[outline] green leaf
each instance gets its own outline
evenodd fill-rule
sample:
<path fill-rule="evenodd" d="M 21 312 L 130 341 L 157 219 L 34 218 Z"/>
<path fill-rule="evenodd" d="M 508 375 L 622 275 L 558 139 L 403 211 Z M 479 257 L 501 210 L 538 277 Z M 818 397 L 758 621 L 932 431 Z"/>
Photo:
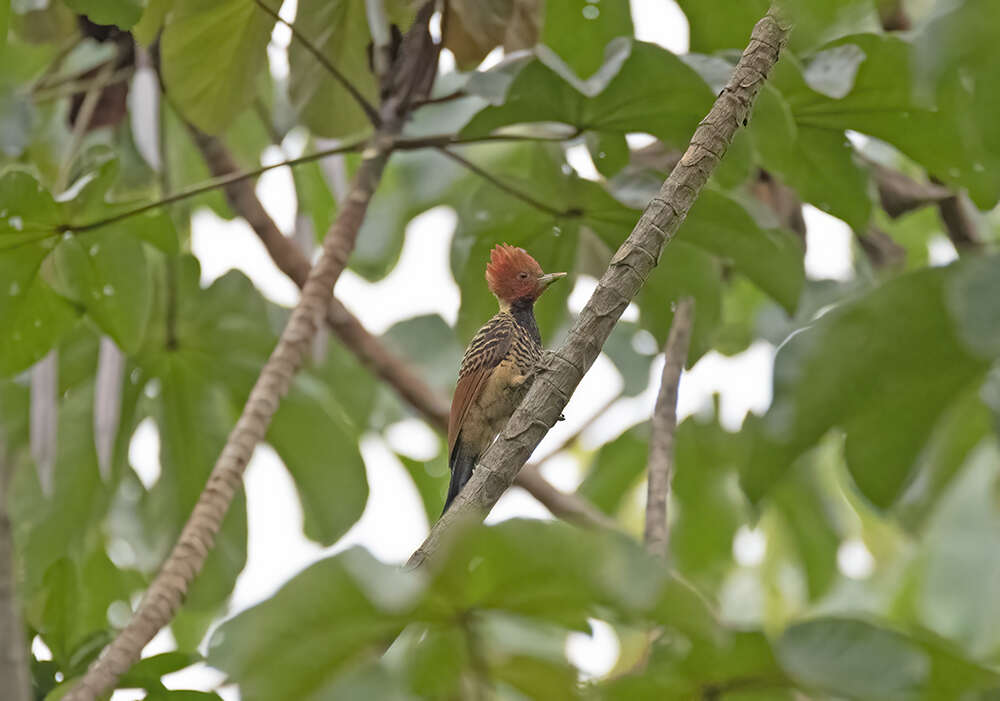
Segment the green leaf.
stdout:
<path fill-rule="evenodd" d="M 376 280 L 386 275 L 395 266 L 401 252 L 407 225 L 417 215 L 439 204 L 452 201 L 458 193 L 458 184 L 476 176 L 470 175 L 456 162 L 433 150 L 396 153 L 387 166 L 370 205 L 358 236 L 357 244 L 350 260 L 351 268 L 369 280 Z"/>
<path fill-rule="evenodd" d="M 732 3 L 725 0 L 678 0 L 678 4 L 687 17 L 689 28 L 689 47 L 691 52 L 708 54 L 723 49 L 743 49 L 746 45 L 754 24 L 767 12 L 769 5 L 768 0 L 746 0 L 742 2 Z"/>
<path fill-rule="evenodd" d="M 619 172 L 629 163 L 630 151 L 624 134 L 609 132 L 587 132 L 585 142 L 593 162 L 598 171 L 606 178 L 611 178 Z"/>
<path fill-rule="evenodd" d="M 449 391 L 454 385 L 464 349 L 459 343 L 452 328 L 437 314 L 418 316 L 398 322 L 391 327 L 381 338 L 389 348 L 408 360 L 418 369 L 421 375 L 431 386 Z"/>
<path fill-rule="evenodd" d="M 629 397 L 640 394 L 649 385 L 650 368 L 654 355 L 641 353 L 636 350 L 634 340 L 640 332 L 645 333 L 633 322 L 619 321 L 615 326 L 603 347 L 603 352 L 610 358 L 621 375 L 624 381 L 623 394 Z"/>
<path fill-rule="evenodd" d="M 738 202 L 717 191 L 708 190 L 701 193 L 678 233 L 684 243 L 692 244 L 712 253 L 744 275 L 785 308 L 789 315 L 795 311 L 805 279 L 803 244 L 794 233 L 778 229 L 762 229 Z"/>
<path fill-rule="evenodd" d="M 376 104 L 377 88 L 370 66 L 368 50 L 370 38 L 364 0 L 303 0 L 297 10 L 295 26 L 360 93 L 371 104 Z M 292 102 L 302 121 L 316 135 L 331 138 L 339 138 L 371 129 L 368 118 L 353 98 L 300 41 L 293 41 L 289 48 L 289 91 Z M 410 25 L 412 12 L 404 3 L 392 1 L 385 4 L 389 20 L 404 29 Z"/>
<path fill-rule="evenodd" d="M 52 262 L 58 290 L 87 311 L 88 315 L 127 353 L 135 353 L 142 344 L 146 326 L 150 318 L 153 293 L 151 275 L 143 246 L 140 242 L 121 231 L 99 230 L 78 235 L 61 241 L 52 254 Z"/>
<path fill-rule="evenodd" d="M 712 92 L 697 73 L 674 55 L 658 46 L 617 38 L 609 46 L 605 63 L 592 78 L 583 83 L 544 52 L 499 66 L 470 80 L 466 90 L 494 100 L 494 105 L 481 110 L 461 132 L 464 137 L 483 136 L 503 126 L 533 122 L 560 122 L 582 130 L 605 131 L 616 133 L 647 132 L 674 146 L 684 147 L 713 102 Z"/>
<path fill-rule="evenodd" d="M 749 519 L 745 501 L 727 487 L 733 480 L 745 450 L 745 436 L 731 433 L 720 426 L 716 417 L 706 420 L 692 415 L 678 426 L 675 437 L 675 468 L 672 486 L 672 498 L 678 507 L 671 517 L 670 554 L 677 571 L 693 583 L 712 591 L 716 590 L 731 567 L 733 538 L 738 528 Z"/>
<path fill-rule="evenodd" d="M 450 475 L 445 451 L 441 450 L 436 457 L 428 461 L 412 459 L 406 456 L 397 454 L 398 458 L 410 476 L 420 496 L 429 523 L 435 522 L 441 515 L 444 505 L 444 497 L 446 493 Z"/>
<path fill-rule="evenodd" d="M 139 20 L 132 28 L 132 34 L 141 45 L 148 47 L 156 40 L 162 28 L 167 14 L 173 4 L 173 0 L 149 0 Z"/>
<path fill-rule="evenodd" d="M 562 523 L 543 521 L 512 519 L 492 527 L 479 527 L 462 532 L 450 546 L 446 556 L 434 576 L 431 588 L 440 601 L 458 612 L 468 609 L 497 610 L 582 630 L 590 630 L 586 620 L 600 608 L 626 621 L 645 616 L 659 603 L 662 590 L 667 581 L 667 573 L 662 564 L 648 557 L 635 542 L 618 534 L 591 532 L 585 534 Z"/>
<path fill-rule="evenodd" d="M 172 651 L 143 658 L 133 665 L 118 682 L 118 686 L 125 688 L 134 687 L 153 689 L 161 685 L 160 678 L 165 675 L 175 672 L 201 661 L 201 656 L 196 653 L 191 653 Z"/>
<path fill-rule="evenodd" d="M 366 551 L 355 548 L 314 564 L 292 579 L 270 599 L 238 615 L 218 628 L 210 640 L 208 661 L 240 684 L 241 696 L 248 701 L 268 701 L 281 698 L 308 699 L 324 698 L 323 693 L 349 667 L 391 641 L 403 628 L 413 614 L 422 590 L 418 574 L 376 562 Z M 276 648 L 273 643 L 279 640 L 284 642 Z"/>
<path fill-rule="evenodd" d="M 856 300 L 840 305 L 788 339 L 775 358 L 774 401 L 760 423 L 760 431 L 742 476 L 743 487 L 754 501 L 762 497 L 798 456 L 833 426 L 840 426 L 847 434 L 845 449 L 848 466 L 856 485 L 873 504 L 884 508 L 893 502 L 907 483 L 926 438 L 948 404 L 983 377 L 991 359 L 1000 352 L 994 341 L 996 314 L 989 301 L 976 296 L 992 289 L 1000 261 L 994 257 L 900 276 Z"/>
<path fill-rule="evenodd" d="M 920 545 L 924 555 L 921 560 L 922 584 L 918 597 L 918 607 L 922 621 L 940 634 L 961 643 L 977 657 L 985 657 L 994 653 L 1000 641 L 1000 608 L 993 593 L 1000 582 L 1000 561 L 995 557 L 985 555 L 1000 534 L 1000 512 L 998 508 L 996 467 L 998 456 L 995 443 L 991 442 L 973 453 L 956 479 L 944 493 L 924 532 Z"/>
<path fill-rule="evenodd" d="M 756 150 L 764 167 L 780 176 L 783 182 L 797 191 L 802 199 L 843 220 L 858 232 L 866 229 L 872 212 L 872 197 L 868 173 L 854 161 L 853 151 L 842 130 L 814 127 L 802 121 L 779 91 L 767 83 L 761 92 L 755 106 L 750 130 Z"/>
<path fill-rule="evenodd" d="M 918 646 L 899 633 L 860 620 L 825 618 L 797 624 L 785 631 L 776 644 L 777 655 L 787 672 L 807 686 L 832 693 L 858 699 L 910 698 L 917 695 L 930 676 L 931 660 Z"/>
<path fill-rule="evenodd" d="M 995 127 L 986 113 L 994 107 L 989 88 L 969 88 L 973 83 L 961 80 L 954 70 L 946 70 L 940 83 L 921 94 L 913 74 L 918 55 L 910 43 L 896 35 L 859 34 L 840 39 L 823 48 L 829 51 L 852 45 L 865 56 L 857 70 L 852 91 L 843 98 L 835 99 L 814 90 L 790 69 L 793 61 L 781 60 L 772 81 L 784 95 L 799 125 L 834 130 L 852 129 L 890 143 L 943 181 L 965 188 L 980 207 L 992 206 L 1000 195 L 1000 180 L 996 177 L 999 153 L 992 145 L 998 143 L 991 135 Z M 939 34 L 929 34 L 935 43 Z"/>
<path fill-rule="evenodd" d="M 11 250 L 0 252 L 0 280 L 4 280 L 0 295 L 0 324 L 8 341 L 0 352 L 0 376 L 10 376 L 28 368 L 55 346 L 75 324 L 78 314 L 74 308 L 52 290 L 39 275 L 42 260 L 49 252 L 48 247 L 40 243 L 28 243 Z"/>
<path fill-rule="evenodd" d="M 22 170 L 7 170 L 0 177 L 0 278 L 3 282 L 0 288 L 0 324 L 8 341 L 0 352 L 0 376 L 8 376 L 24 370 L 46 354 L 76 322 L 77 312 L 56 294 L 39 275 L 41 263 L 50 252 L 60 217 L 56 203 L 32 176 Z"/>
<path fill-rule="evenodd" d="M 657 339 L 657 346 L 662 348 L 665 344 L 673 318 L 675 305 L 683 298 L 689 296 L 694 297 L 695 307 L 690 350 L 686 366 L 690 366 L 712 347 L 713 335 L 721 317 L 721 266 L 715 258 L 698 247 L 679 239 L 671 242 L 664 250 L 659 263 L 650 275 L 639 295 L 640 324 L 649 330 Z"/>
<path fill-rule="evenodd" d="M 645 423 L 630 429 L 614 440 L 601 447 L 587 475 L 577 490 L 578 494 L 606 513 L 612 515 L 618 511 L 625 496 L 638 481 L 646 468 L 648 452 L 647 437 L 649 424 Z"/>
<path fill-rule="evenodd" d="M 599 69 L 604 60 L 604 51 L 609 41 L 619 36 L 632 36 L 634 32 L 629 3 L 625 0 L 606 0 L 602 3 L 593 3 L 588 0 L 548 0 L 545 5 L 541 42 L 550 48 L 581 78 L 586 79 Z"/>
<path fill-rule="evenodd" d="M 161 476 L 150 491 L 149 522 L 157 525 L 153 530 L 162 533 L 172 542 L 190 514 L 225 443 L 232 421 L 228 400 L 217 379 L 207 374 L 200 358 L 188 351 L 168 353 L 159 372 L 160 398 L 156 417 L 159 431 Z M 202 570 L 186 595 L 185 605 L 197 610 L 213 607 L 228 596 L 246 560 L 247 534 L 245 498 L 241 489 L 237 492 Z"/>
<path fill-rule="evenodd" d="M 992 698 L 1000 688 L 1000 678 L 995 672 L 964 657 L 953 645 L 920 631 L 907 635 L 873 621 L 847 618 L 826 617 L 799 623 L 786 630 L 776 643 L 776 652 L 785 670 L 801 684 L 839 696 L 872 701 L 891 698 L 909 698 L 929 701 L 946 698 Z"/>
<path fill-rule="evenodd" d="M 919 457 L 913 480 L 901 496 L 895 510 L 901 524 L 911 531 L 916 532 L 924 527 L 926 519 L 957 476 L 971 453 L 983 440 L 992 434 L 992 423 L 990 411 L 976 391 L 968 391 L 947 409 L 929 436 L 925 447 Z"/>
<path fill-rule="evenodd" d="M 213 692 L 198 691 L 192 690 L 169 690 L 162 689 L 150 691 L 144 698 L 148 701 L 222 701 L 221 697 L 217 694 Z"/>
<path fill-rule="evenodd" d="M 93 23 L 101 25 L 115 25 L 123 30 L 129 30 L 139 19 L 143 13 L 143 3 L 139 0 L 63 0 L 77 14 L 86 15 Z"/>
<path fill-rule="evenodd" d="M 307 375 L 299 375 L 294 382 L 292 391 L 283 399 L 268 431 L 268 440 L 279 454 L 296 484 L 304 515 L 304 532 L 309 538 L 325 545 L 332 545 L 359 519 L 367 502 L 368 490 L 365 468 L 358 446 L 361 428 L 352 424 L 345 411 L 328 386 Z"/>
<path fill-rule="evenodd" d="M 167 18 L 161 41 L 161 55 L 164 79 L 170 95 L 184 116 L 205 132 L 215 134 L 222 132 L 253 100 L 257 92 L 259 74 L 267 70 L 266 48 L 275 20 L 253 2 L 246 0 L 221 0 L 207 4 L 194 0 L 177 0 Z"/>

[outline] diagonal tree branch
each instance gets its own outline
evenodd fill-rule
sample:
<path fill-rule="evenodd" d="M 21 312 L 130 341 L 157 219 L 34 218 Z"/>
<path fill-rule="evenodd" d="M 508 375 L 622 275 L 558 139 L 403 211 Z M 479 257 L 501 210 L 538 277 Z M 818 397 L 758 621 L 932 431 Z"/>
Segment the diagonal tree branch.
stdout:
<path fill-rule="evenodd" d="M 635 228 L 612 258 L 609 267 L 563 343 L 557 350 L 545 352 L 536 367 L 532 386 L 498 438 L 475 468 L 472 478 L 409 561 L 408 567 L 418 567 L 434 554 L 456 523 L 484 517 L 511 483 L 538 443 L 555 423 L 571 395 L 600 352 L 617 321 L 658 261 L 663 248 L 673 237 L 699 193 L 718 164 L 740 126 L 746 122 L 757 94 L 776 62 L 789 32 L 772 8 L 755 26 L 749 43 L 728 82 L 705 119 L 699 125 L 686 152 L 644 212 Z"/>
<path fill-rule="evenodd" d="M 327 324 L 354 355 L 378 377 L 391 387 L 431 425 L 442 432 L 446 432 L 450 402 L 430 387 L 405 359 L 395 354 L 367 330 L 360 321 L 334 296 L 331 300 L 325 317 Z M 229 183 L 224 191 L 231 208 L 245 219 L 258 236 L 280 270 L 301 287 L 307 278 L 311 265 L 298 246 L 281 232 L 263 207 L 251 184 L 246 179 Z M 588 502 L 577 496 L 557 490 L 536 471 L 525 470 L 517 482 L 557 516 L 566 520 L 590 526 L 612 527 L 614 522 Z M 214 175 L 220 178 L 237 169 L 234 159 L 221 141 L 189 125 L 194 140 Z"/>
<path fill-rule="evenodd" d="M 666 557 L 669 535 L 667 507 L 674 467 L 674 441 L 677 424 L 676 408 L 680 378 L 687 358 L 693 320 L 694 303 L 692 298 L 688 297 L 678 302 L 665 349 L 665 362 L 661 378 L 661 383 L 652 419 L 652 430 L 649 444 L 647 501 L 644 536 L 647 551 L 656 556 Z"/>
<path fill-rule="evenodd" d="M 327 311 L 333 287 L 346 265 L 368 206 L 391 151 L 392 143 L 402 126 L 398 100 L 388 99 L 382 109 L 382 124 L 363 154 L 363 158 L 344 204 L 325 238 L 320 259 L 308 273 L 301 297 L 253 388 L 240 416 L 177 543 L 150 586 L 133 617 L 65 698 L 69 701 L 93 701 L 113 686 L 123 673 L 140 657 L 142 649 L 178 610 L 189 586 L 202 567 L 233 498 L 242 485 L 243 472 L 258 442 L 262 440 L 282 396 L 287 392 L 294 374 L 311 346 L 319 321 Z"/>

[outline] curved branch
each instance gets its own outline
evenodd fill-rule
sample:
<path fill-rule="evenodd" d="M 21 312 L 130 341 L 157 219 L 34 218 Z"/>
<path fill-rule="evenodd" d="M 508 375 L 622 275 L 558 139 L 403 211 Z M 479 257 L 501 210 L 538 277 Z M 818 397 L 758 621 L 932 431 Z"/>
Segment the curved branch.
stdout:
<path fill-rule="evenodd" d="M 661 378 L 661 383 L 652 419 L 652 428 L 649 444 L 647 501 L 644 536 L 646 548 L 651 554 L 665 557 L 669 536 L 667 517 L 667 507 L 674 467 L 674 440 L 677 424 L 676 408 L 680 378 L 687 358 L 693 320 L 694 305 L 693 298 L 685 297 L 677 305 L 665 349 L 665 361 Z"/>
<path fill-rule="evenodd" d="M 281 398 L 286 392 L 316 333 L 318 322 L 326 312 L 334 285 L 346 265 L 362 221 L 391 149 L 392 139 L 401 124 L 397 119 L 390 119 L 385 122 L 393 131 L 378 133 L 364 156 L 344 204 L 324 241 L 321 257 L 308 274 L 300 299 L 252 390 L 240 416 L 176 545 L 147 591 L 131 620 L 91 666 L 81 681 L 66 697 L 67 701 L 92 701 L 111 688 L 120 677 L 140 656 L 142 649 L 179 609 L 189 585 L 202 567 L 233 498 L 242 485 L 243 472 L 256 446 L 264 437 Z"/>
<path fill-rule="evenodd" d="M 560 348 L 546 352 L 536 366 L 534 383 L 498 438 L 475 468 L 472 478 L 409 561 L 408 567 L 419 567 L 441 547 L 448 531 L 459 523 L 484 517 L 511 483 L 536 446 L 557 420 L 571 395 L 600 352 L 617 321 L 659 260 L 663 248 L 673 237 L 699 193 L 718 164 L 740 126 L 746 122 L 757 94 L 776 62 L 790 30 L 779 21 L 773 8 L 754 28 L 750 41 L 731 77 L 705 119 L 699 125 L 686 152 L 644 212 L 635 228 L 612 258 L 609 267 Z"/>
<path fill-rule="evenodd" d="M 378 377 L 391 387 L 430 424 L 442 432 L 446 432 L 449 412 L 449 400 L 430 387 L 405 359 L 395 354 L 367 330 L 363 325 L 337 298 L 332 297 L 326 315 L 327 324 L 351 352 Z M 312 265 L 296 244 L 282 233 L 263 207 L 252 186 L 244 179 L 226 185 L 225 193 L 231 208 L 245 219 L 258 236 L 278 268 L 300 287 L 304 284 Z M 566 520 L 590 526 L 613 527 L 615 522 L 588 502 L 575 495 L 557 490 L 538 473 L 525 470 L 517 483 L 557 516 Z M 210 169 L 216 176 L 223 176 L 237 169 L 235 160 L 219 139 L 191 127 L 191 133 Z"/>

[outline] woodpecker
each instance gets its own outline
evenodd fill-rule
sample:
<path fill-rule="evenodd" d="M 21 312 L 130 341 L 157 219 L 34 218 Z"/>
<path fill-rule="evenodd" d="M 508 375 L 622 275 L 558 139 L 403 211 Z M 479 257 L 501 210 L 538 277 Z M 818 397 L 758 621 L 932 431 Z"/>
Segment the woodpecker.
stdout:
<path fill-rule="evenodd" d="M 470 478 L 476 463 L 504 426 L 523 396 L 527 380 L 541 352 L 541 339 L 533 311 L 534 303 L 551 283 L 565 276 L 565 272 L 544 274 L 539 264 L 524 249 L 504 244 L 492 249 L 485 275 L 488 287 L 499 302 L 499 311 L 475 335 L 467 348 L 460 367 L 458 380 L 451 406 L 448 435 L 451 477 L 445 505 L 445 511 Z"/>

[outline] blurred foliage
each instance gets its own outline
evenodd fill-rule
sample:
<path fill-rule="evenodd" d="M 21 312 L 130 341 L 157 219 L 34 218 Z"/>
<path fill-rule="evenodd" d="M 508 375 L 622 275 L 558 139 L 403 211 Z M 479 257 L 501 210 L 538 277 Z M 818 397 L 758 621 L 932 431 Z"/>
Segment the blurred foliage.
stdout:
<path fill-rule="evenodd" d="M 575 439 L 562 449 L 558 468 L 574 471 L 578 495 L 620 522 L 621 533 L 590 532 L 543 520 L 511 520 L 461 531 L 426 569 L 414 573 L 342 545 L 250 610 L 229 611 L 232 589 L 247 560 L 247 502 L 238 495 L 172 629 L 178 650 L 140 660 L 119 683 L 156 700 L 218 700 L 216 692 L 169 689 L 163 677 L 204 662 L 224 672 L 246 699 L 741 699 L 982 700 L 1000 697 L 1000 474 L 1000 259 L 996 207 L 1000 197 L 1000 15 L 989 0 L 787 0 L 796 31 L 749 119 L 634 303 L 637 313 L 617 326 L 603 351 L 622 378 L 622 403 L 656 391 L 651 375 L 681 297 L 694 296 L 696 312 L 688 366 L 755 348 L 773 349 L 773 397 L 767 410 L 733 425 L 720 400 L 683 419 L 676 431 L 668 558 L 652 559 L 639 547 L 650 423 L 626 426 L 597 445 Z M 218 187 L 165 206 L 132 211 L 211 178 L 190 126 L 216 136 L 244 170 L 369 132 L 366 116 L 305 46 L 253 0 L 18 0 L 0 6 L 0 462 L 10 470 L 5 507 L 13 526 L 17 593 L 28 640 L 44 643 L 52 659 L 31 659 L 35 697 L 58 700 L 122 625 L 183 526 L 289 311 L 264 297 L 241 272 L 208 279 L 191 247 L 192 219 L 207 210 L 227 220 L 239 216 Z M 434 100 L 410 115 L 404 138 L 446 137 L 487 179 L 431 147 L 394 153 L 376 192 L 349 266 L 373 283 L 395 271 L 415 217 L 442 205 L 456 215 L 448 263 L 462 300 L 454 329 L 437 314 L 399 320 L 379 338 L 443 394 L 450 390 L 464 344 L 495 308 L 481 275 L 490 248 L 501 241 L 526 247 L 546 269 L 565 270 L 579 283 L 598 277 L 686 146 L 768 3 L 677 0 L 689 26 L 690 52 L 682 56 L 637 39 L 629 2 L 622 0 L 463 0 L 448 5 L 443 42 L 456 61 L 440 74 Z M 334 337 L 318 344 L 278 410 L 267 436 L 299 495 L 304 537 L 335 547 L 367 508 L 369 486 L 360 446 L 416 415 Z M 371 66 L 365 1 L 299 2 L 290 23 L 372 102 L 379 97 Z M 293 168 L 297 239 L 323 239 L 358 158 L 352 155 Z M 438 436 L 423 460 L 389 440 L 430 523 L 440 514 L 447 477 L 444 441 Z M 841 220 L 856 242 L 844 280 L 813 279 L 805 254 L 822 257 L 828 228 L 801 219 L 803 202 Z M 956 198 L 919 200 L 903 213 L 886 206 L 878 163 L 923 184 L 950 187 Z M 608 670 L 586 671 L 570 642 L 597 622 L 609 623 L 620 646 Z M 549 345 L 574 321 L 565 284 L 538 303 L 538 324 Z M 33 420 L 56 429 L 51 492 L 30 445 Z M 33 366 L 52 352 L 58 369 L 54 396 L 32 398 Z M 130 446 L 141 432 L 158 434 L 158 473 L 139 463 Z M 121 350 L 119 378 L 97 373 L 102 337 Z M 900 252 L 892 264 L 865 247 L 876 230 Z M 390 20 L 405 32 L 417 8 L 387 1 Z M 110 473 L 102 478 L 97 449 L 110 429 Z M 92 123 L 81 124 L 81 104 L 92 89 L 97 100 Z M 165 99 L 155 100 L 150 64 L 160 67 Z M 957 206 L 974 239 L 954 229 Z M 94 83 L 110 61 L 111 83 Z"/>

